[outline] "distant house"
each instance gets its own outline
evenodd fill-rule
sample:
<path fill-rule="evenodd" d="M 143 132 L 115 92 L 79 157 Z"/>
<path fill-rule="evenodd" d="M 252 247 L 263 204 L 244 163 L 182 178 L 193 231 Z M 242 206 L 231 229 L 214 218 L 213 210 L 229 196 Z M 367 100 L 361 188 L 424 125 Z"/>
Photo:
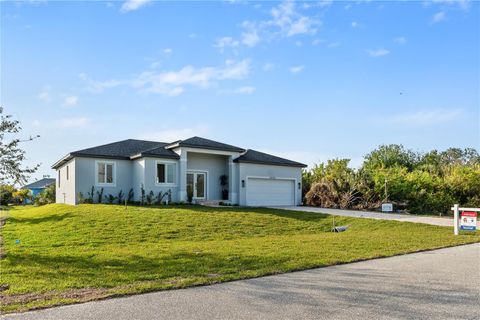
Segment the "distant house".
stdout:
<path fill-rule="evenodd" d="M 117 196 L 121 190 L 125 196 L 132 190 L 134 201 L 139 201 L 143 191 L 146 195 L 151 192 L 156 195 L 160 192 L 171 194 L 172 201 L 178 202 L 187 201 L 190 197 L 195 203 L 224 201 L 245 206 L 297 205 L 301 203 L 302 168 L 307 166 L 301 163 L 253 150 L 249 150 L 200 137 L 194 137 L 170 143 L 135 140 L 125 140 L 69 153 L 51 167 L 57 171 L 56 203 L 78 204 L 80 192 L 85 198 L 93 187 L 96 192 L 103 190 L 103 194 Z"/>
<path fill-rule="evenodd" d="M 46 188 L 51 185 L 54 185 L 56 181 L 54 178 L 42 178 L 42 179 L 29 184 L 22 187 L 21 189 L 26 189 L 30 190 L 33 199 L 41 192 Z"/>

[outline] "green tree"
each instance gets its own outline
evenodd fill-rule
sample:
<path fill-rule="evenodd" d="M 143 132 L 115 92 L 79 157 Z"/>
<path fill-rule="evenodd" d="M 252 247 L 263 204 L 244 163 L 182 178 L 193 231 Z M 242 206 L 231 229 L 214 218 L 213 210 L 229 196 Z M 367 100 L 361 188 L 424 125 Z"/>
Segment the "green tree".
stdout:
<path fill-rule="evenodd" d="M 16 190 L 14 186 L 6 184 L 0 184 L 0 205 L 7 205 L 13 201 L 13 194 Z"/>
<path fill-rule="evenodd" d="M 25 151 L 20 148 L 19 144 L 23 141 L 17 138 L 12 138 L 7 140 L 7 136 L 11 136 L 20 132 L 21 128 L 18 120 L 12 120 L 12 115 L 3 115 L 3 107 L 0 107 L 0 183 L 4 183 L 8 180 L 14 184 L 21 184 L 26 183 L 29 175 L 37 170 L 39 165 L 37 165 L 31 168 L 26 167 L 22 167 L 22 163 L 25 159 Z M 32 137 L 24 141 L 30 141 L 40 136 Z"/>

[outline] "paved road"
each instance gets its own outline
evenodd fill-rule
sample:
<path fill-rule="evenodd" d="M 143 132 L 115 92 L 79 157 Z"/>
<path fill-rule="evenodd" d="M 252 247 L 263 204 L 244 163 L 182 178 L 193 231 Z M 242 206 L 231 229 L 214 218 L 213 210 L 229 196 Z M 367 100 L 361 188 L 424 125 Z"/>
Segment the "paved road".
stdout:
<path fill-rule="evenodd" d="M 326 319 L 480 319 L 480 243 L 452 248 L 330 267 L 208 286 L 146 294 L 61 307 L 15 315 L 8 315 L 1 319 L 101 319 L 141 319 Z"/>
<path fill-rule="evenodd" d="M 301 211 L 318 213 L 322 213 L 341 216 L 345 216 L 367 218 L 389 220 L 393 220 L 428 224 L 442 226 L 449 226 L 453 227 L 453 218 L 445 217 L 438 217 L 420 216 L 405 214 L 386 213 L 366 211 L 361 211 L 337 209 L 320 208 L 316 207 L 292 206 L 286 206 L 284 207 L 271 207 L 278 209 Z M 480 219 L 477 223 L 477 228 L 480 228 Z"/>

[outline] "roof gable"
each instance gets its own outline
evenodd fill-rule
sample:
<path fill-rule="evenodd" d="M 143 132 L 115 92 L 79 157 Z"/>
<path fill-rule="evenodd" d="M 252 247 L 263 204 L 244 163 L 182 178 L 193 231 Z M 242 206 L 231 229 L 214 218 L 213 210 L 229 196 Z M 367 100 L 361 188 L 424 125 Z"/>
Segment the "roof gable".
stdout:
<path fill-rule="evenodd" d="M 173 143 L 165 147 L 167 148 L 182 147 L 202 148 L 204 149 L 217 150 L 227 151 L 240 152 L 244 152 L 245 149 L 231 145 L 200 137 L 195 136 L 185 140 L 181 140 Z"/>
<path fill-rule="evenodd" d="M 128 159 L 132 156 L 140 153 L 144 151 L 165 146 L 168 143 L 139 140 L 131 139 L 116 142 L 94 147 L 76 151 L 71 153 L 72 156 L 101 156 L 105 157 L 109 156 L 119 158 L 124 158 Z"/>
<path fill-rule="evenodd" d="M 265 153 L 250 149 L 242 155 L 234 160 L 234 162 L 239 162 L 260 164 L 273 165 L 283 166 L 300 167 L 308 167 L 305 164 L 282 158 Z"/>
<path fill-rule="evenodd" d="M 55 183 L 56 180 L 53 178 L 44 178 L 42 179 L 29 184 L 22 187 L 22 189 L 30 189 L 41 188 L 45 188 Z"/>

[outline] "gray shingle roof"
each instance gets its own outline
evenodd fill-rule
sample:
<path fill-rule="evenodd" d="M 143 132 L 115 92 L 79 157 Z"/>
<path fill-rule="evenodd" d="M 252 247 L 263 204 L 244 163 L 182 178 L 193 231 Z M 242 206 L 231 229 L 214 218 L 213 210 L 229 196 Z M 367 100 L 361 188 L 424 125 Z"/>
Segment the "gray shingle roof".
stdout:
<path fill-rule="evenodd" d="M 307 165 L 297 162 L 268 154 L 253 150 L 250 149 L 242 155 L 234 160 L 234 162 L 247 163 L 263 164 L 272 165 L 284 166 L 299 167 L 307 167 Z"/>
<path fill-rule="evenodd" d="M 29 184 L 22 187 L 22 189 L 28 189 L 41 188 L 45 188 L 55 183 L 56 180 L 53 178 L 44 178 L 42 179 Z"/>
<path fill-rule="evenodd" d="M 167 143 L 139 140 L 131 139 L 116 142 L 94 147 L 80 150 L 70 153 L 73 156 L 93 156 L 110 157 L 119 158 L 130 159 L 131 156 L 138 154 L 144 151 L 160 147 L 167 145 Z"/>
<path fill-rule="evenodd" d="M 179 159 L 179 155 L 170 149 L 177 147 L 188 147 L 237 152 L 245 153 L 233 161 L 240 162 L 264 164 L 284 166 L 303 167 L 307 167 L 304 164 L 253 150 L 247 150 L 231 145 L 195 136 L 185 140 L 181 140 L 168 144 L 169 143 L 130 139 L 116 142 L 72 152 L 54 164 L 52 168 L 56 169 L 75 157 L 109 158 L 129 160 L 147 156 L 165 158 Z"/>
<path fill-rule="evenodd" d="M 191 147 L 208 149 L 215 150 L 229 151 L 238 152 L 244 152 L 245 149 L 231 145 L 211 140 L 196 136 L 170 144 L 167 148 L 172 148 L 177 146 L 186 147 Z"/>

